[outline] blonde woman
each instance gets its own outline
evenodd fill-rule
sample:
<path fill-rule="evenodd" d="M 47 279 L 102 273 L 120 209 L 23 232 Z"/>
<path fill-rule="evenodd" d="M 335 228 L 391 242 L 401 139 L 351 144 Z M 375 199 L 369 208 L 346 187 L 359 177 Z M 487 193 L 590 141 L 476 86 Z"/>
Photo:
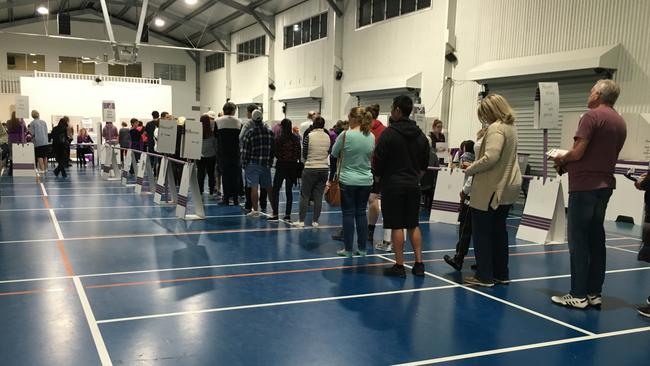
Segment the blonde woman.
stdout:
<path fill-rule="evenodd" d="M 361 107 L 356 107 L 351 110 L 348 117 L 350 128 L 338 137 L 332 151 L 332 156 L 339 159 L 340 168 L 339 179 L 341 191 L 341 204 L 343 224 L 343 235 L 345 248 L 336 253 L 341 256 L 352 257 L 355 226 L 356 226 L 358 249 L 356 254 L 363 256 L 367 254 L 368 223 L 366 208 L 373 183 L 373 176 L 371 170 L 371 158 L 375 143 L 375 137 L 371 132 L 373 116 L 370 112 Z"/>
<path fill-rule="evenodd" d="M 472 224 L 477 270 L 475 276 L 464 278 L 467 284 L 489 287 L 509 282 L 508 261 L 508 237 L 506 229 L 506 218 L 511 207 L 517 200 L 521 185 L 522 179 L 517 159 L 517 148 L 518 142 L 514 114 L 507 100 L 497 94 L 488 96 L 481 101 L 477 111 L 479 120 L 488 126 L 476 160 L 466 171 L 467 176 L 473 176 L 472 191 L 470 206 L 472 210 Z"/>

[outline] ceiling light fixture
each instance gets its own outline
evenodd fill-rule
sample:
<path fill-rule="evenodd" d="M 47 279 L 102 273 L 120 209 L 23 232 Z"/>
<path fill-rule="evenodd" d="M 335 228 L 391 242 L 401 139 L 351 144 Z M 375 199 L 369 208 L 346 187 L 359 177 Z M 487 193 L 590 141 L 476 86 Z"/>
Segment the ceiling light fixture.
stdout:
<path fill-rule="evenodd" d="M 41 15 L 45 15 L 49 13 L 49 11 L 47 7 L 41 5 L 35 10 Z"/>
<path fill-rule="evenodd" d="M 34 64 L 37 64 L 37 61 L 35 60 L 31 62 Z"/>
<path fill-rule="evenodd" d="M 154 23 L 157 27 L 161 27 L 165 25 L 165 21 L 164 20 L 160 18 L 156 18 L 154 22 Z"/>
<path fill-rule="evenodd" d="M 30 56 L 36 56 L 36 54 L 34 53 L 29 53 Z"/>
<path fill-rule="evenodd" d="M 194 5 L 199 1 L 197 0 L 185 0 L 185 3 L 189 5 Z"/>

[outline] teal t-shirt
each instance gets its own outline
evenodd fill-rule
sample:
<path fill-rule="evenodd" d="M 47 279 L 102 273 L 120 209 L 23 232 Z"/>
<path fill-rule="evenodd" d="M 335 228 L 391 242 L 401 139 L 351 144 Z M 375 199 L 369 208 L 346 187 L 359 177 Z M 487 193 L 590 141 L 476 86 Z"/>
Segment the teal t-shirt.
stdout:
<path fill-rule="evenodd" d="M 366 135 L 359 131 L 348 130 L 338 137 L 332 151 L 333 156 L 339 158 L 341 154 L 341 149 L 344 148 L 343 157 L 343 165 L 342 165 L 339 179 L 342 184 L 353 186 L 372 186 L 373 182 L 373 176 L 371 170 L 371 158 L 375 144 L 375 137 L 371 132 Z M 343 148 L 343 134 L 346 134 L 345 145 Z"/>

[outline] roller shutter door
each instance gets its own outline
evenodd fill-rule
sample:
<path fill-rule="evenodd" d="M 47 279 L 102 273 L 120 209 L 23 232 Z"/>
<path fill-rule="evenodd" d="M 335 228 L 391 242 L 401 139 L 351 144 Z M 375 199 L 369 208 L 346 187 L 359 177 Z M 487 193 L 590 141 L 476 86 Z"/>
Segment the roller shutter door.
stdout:
<path fill-rule="evenodd" d="M 321 99 L 303 98 L 305 99 L 294 99 L 285 101 L 286 105 L 286 109 L 285 116 L 287 119 L 291 120 L 294 127 L 298 126 L 307 119 L 307 116 L 310 111 L 314 111 L 320 113 L 321 109 Z"/>
<path fill-rule="evenodd" d="M 237 115 L 239 119 L 247 119 L 247 106 L 253 103 L 247 103 L 245 104 L 238 104 L 237 106 L 238 110 Z M 258 103 L 256 103 L 256 104 L 260 110 L 261 109 L 263 108 L 263 105 Z"/>
<path fill-rule="evenodd" d="M 359 95 L 359 106 L 364 107 L 373 104 L 377 104 L 380 106 L 380 110 L 379 114 L 382 115 L 389 116 L 391 111 L 393 100 L 396 96 L 403 95 L 407 95 L 415 101 L 417 94 L 417 90 L 410 91 L 398 90 L 392 91 L 379 91 L 375 93 L 370 92 Z"/>
<path fill-rule="evenodd" d="M 543 131 L 533 128 L 534 97 L 538 81 L 524 81 L 518 82 L 514 79 L 512 82 L 494 83 L 487 82 L 491 93 L 501 94 L 509 101 L 516 115 L 516 124 L 519 140 L 518 153 L 529 154 L 529 163 L 531 167 L 531 173 L 535 175 L 541 175 L 543 168 Z M 584 76 L 573 78 L 564 78 L 547 81 L 555 81 L 559 83 L 560 103 L 560 124 L 565 113 L 575 112 L 582 113 L 587 111 L 587 100 L 591 88 L 600 77 L 595 76 Z M 549 142 L 549 148 L 560 148 L 561 138 L 561 129 L 548 130 Z M 555 175 L 554 171 L 549 168 L 549 175 Z"/>

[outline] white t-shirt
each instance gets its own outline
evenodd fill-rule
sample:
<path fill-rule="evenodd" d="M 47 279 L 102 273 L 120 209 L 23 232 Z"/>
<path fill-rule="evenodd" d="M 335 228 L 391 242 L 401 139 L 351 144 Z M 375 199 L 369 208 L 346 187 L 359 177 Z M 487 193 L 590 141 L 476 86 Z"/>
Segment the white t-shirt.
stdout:
<path fill-rule="evenodd" d="M 311 119 L 309 119 L 300 124 L 299 131 L 301 139 L 301 141 L 304 137 L 304 134 L 308 128 L 312 126 L 313 122 Z"/>

